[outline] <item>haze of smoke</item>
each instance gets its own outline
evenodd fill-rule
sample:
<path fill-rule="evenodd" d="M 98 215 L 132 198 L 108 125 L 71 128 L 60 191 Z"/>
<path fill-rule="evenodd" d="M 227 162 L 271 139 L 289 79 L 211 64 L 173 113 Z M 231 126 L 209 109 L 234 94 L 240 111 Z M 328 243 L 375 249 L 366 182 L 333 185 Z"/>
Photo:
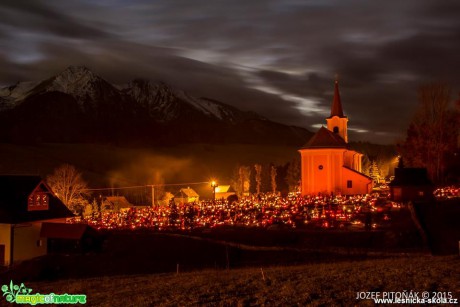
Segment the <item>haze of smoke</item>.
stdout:
<path fill-rule="evenodd" d="M 109 172 L 108 177 L 110 184 L 114 186 L 139 185 L 144 185 L 170 183 L 174 183 L 174 181 L 180 179 L 183 172 L 187 172 L 192 168 L 190 159 L 183 159 L 165 156 L 151 154 L 134 158 L 115 170 Z"/>

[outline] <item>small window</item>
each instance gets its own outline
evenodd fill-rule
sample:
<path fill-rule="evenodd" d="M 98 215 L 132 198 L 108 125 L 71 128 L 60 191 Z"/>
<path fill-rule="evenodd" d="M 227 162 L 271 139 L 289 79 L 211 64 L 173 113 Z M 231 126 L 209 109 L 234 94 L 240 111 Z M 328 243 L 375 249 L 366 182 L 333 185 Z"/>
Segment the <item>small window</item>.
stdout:
<path fill-rule="evenodd" d="M 334 134 L 335 133 L 339 133 L 339 129 L 336 125 L 333 129 Z"/>
<path fill-rule="evenodd" d="M 347 188 L 352 188 L 352 180 L 348 180 L 347 183 Z"/>
<path fill-rule="evenodd" d="M 323 165 L 319 165 L 318 168 L 319 170 L 323 170 Z"/>
<path fill-rule="evenodd" d="M 42 192 L 37 192 L 29 196 L 28 201 L 28 209 L 29 211 L 42 210 L 48 210 L 49 204 L 49 197 L 46 193 Z"/>

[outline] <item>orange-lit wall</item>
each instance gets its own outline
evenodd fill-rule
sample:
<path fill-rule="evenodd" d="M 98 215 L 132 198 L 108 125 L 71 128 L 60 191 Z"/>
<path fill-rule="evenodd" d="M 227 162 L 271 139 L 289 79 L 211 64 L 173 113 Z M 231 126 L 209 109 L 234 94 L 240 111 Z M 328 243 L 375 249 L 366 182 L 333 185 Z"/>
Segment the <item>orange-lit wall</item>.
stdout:
<path fill-rule="evenodd" d="M 338 132 L 339 135 L 344 139 L 347 144 L 348 142 L 348 137 L 347 126 L 348 118 L 344 117 L 341 118 L 337 116 L 333 116 L 332 118 L 328 118 L 326 119 L 328 131 L 329 130 L 334 133 L 334 127 L 337 127 L 339 131 Z"/>
<path fill-rule="evenodd" d="M 44 255 L 47 253 L 47 240 L 44 238 L 40 238 L 40 233 L 42 222 L 34 222 L 27 224 L 16 225 L 14 229 L 14 235 L 13 250 L 14 248 L 13 262 L 21 261 Z"/>
<path fill-rule="evenodd" d="M 361 194 L 366 194 L 371 192 L 372 186 L 372 180 L 369 178 L 361 174 L 346 168 L 343 168 L 343 177 L 342 181 L 343 193 L 341 193 L 346 195 Z M 348 189 L 347 183 L 351 179 L 352 187 Z"/>
<path fill-rule="evenodd" d="M 11 225 L 9 224 L 0 224 L 0 244 L 5 246 L 3 258 L 4 258 L 4 263 L 0 263 L 0 265 L 9 265 L 10 263 L 10 258 L 11 250 L 10 252 L 11 244 L 10 245 L 11 237 Z"/>
<path fill-rule="evenodd" d="M 344 149 L 305 149 L 300 151 L 301 155 L 301 190 L 303 195 L 312 194 L 316 194 L 323 193 L 321 194 L 340 193 L 341 177 L 343 161 L 343 157 Z M 323 169 L 319 169 L 321 165 Z"/>
<path fill-rule="evenodd" d="M 355 151 L 348 150 L 344 152 L 344 162 L 343 166 L 345 166 L 353 169 L 359 172 L 363 171 L 362 170 L 362 157 L 363 155 Z"/>
<path fill-rule="evenodd" d="M 341 194 L 345 195 L 352 194 L 364 194 L 368 193 L 371 186 L 371 180 L 362 174 L 352 171 L 344 167 L 344 165 L 351 168 L 355 167 L 360 170 L 361 166 L 357 167 L 361 162 L 361 154 L 343 149 L 336 149 L 326 148 L 324 149 L 303 149 L 299 150 L 301 157 L 301 191 L 302 195 L 331 194 Z M 347 188 L 347 181 L 352 179 L 352 188 Z"/>

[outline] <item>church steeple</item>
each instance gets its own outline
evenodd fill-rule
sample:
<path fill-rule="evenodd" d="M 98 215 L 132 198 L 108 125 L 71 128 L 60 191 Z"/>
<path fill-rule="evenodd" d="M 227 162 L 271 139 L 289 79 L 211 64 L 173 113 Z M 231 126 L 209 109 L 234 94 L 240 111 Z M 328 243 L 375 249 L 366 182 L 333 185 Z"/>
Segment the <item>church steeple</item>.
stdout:
<path fill-rule="evenodd" d="M 338 84 L 338 79 L 336 78 L 334 86 L 334 96 L 332 102 L 331 113 L 330 117 L 326 118 L 328 130 L 339 135 L 347 144 L 348 142 L 347 126 L 348 118 L 344 115 L 340 95 Z"/>
<path fill-rule="evenodd" d="M 340 97 L 340 94 L 338 85 L 338 81 L 336 78 L 335 82 L 334 91 L 334 95 L 332 104 L 331 113 L 330 117 L 337 116 L 341 118 L 344 117 L 342 105 Z"/>

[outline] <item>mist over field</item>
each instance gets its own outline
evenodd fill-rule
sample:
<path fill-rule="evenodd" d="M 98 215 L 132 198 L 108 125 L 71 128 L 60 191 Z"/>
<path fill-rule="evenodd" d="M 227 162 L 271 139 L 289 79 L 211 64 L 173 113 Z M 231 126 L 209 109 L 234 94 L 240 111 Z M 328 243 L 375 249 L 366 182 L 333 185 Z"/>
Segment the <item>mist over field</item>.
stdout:
<path fill-rule="evenodd" d="M 222 184 L 229 184 L 234 169 L 239 165 L 252 165 L 256 163 L 273 163 L 277 165 L 282 165 L 289 162 L 298 155 L 297 148 L 292 146 L 252 145 L 231 144 L 225 145 L 191 144 L 179 146 L 140 148 L 119 147 L 108 145 L 80 144 L 44 144 L 33 146 L 29 146 L 9 144 L 0 144 L 0 172 L 6 174 L 37 174 L 45 178 L 50 174 L 60 165 L 66 163 L 73 165 L 79 170 L 90 188 L 103 188 L 158 184 L 177 184 L 184 183 L 184 186 L 172 186 L 166 189 L 176 193 L 181 187 L 187 187 L 187 183 L 208 182 L 213 179 Z M 191 185 L 201 196 L 211 197 L 211 190 L 208 184 Z"/>

